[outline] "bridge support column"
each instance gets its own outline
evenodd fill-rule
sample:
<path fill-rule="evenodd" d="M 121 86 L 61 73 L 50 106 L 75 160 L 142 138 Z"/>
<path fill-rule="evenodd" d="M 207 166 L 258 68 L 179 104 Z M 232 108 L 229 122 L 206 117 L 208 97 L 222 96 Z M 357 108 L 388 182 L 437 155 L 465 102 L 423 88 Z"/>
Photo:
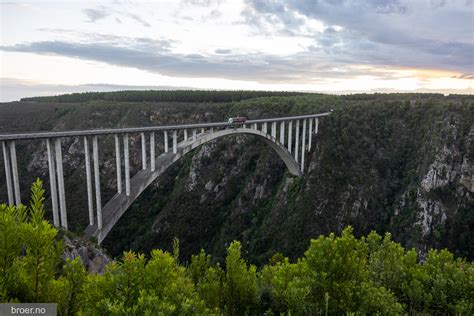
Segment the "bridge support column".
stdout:
<path fill-rule="evenodd" d="M 205 133 L 205 129 L 203 128 L 201 128 L 201 134 L 204 134 Z"/>
<path fill-rule="evenodd" d="M 276 122 L 272 122 L 271 129 L 271 136 L 274 138 L 276 138 Z"/>
<path fill-rule="evenodd" d="M 308 138 L 309 136 L 308 145 L 308 153 L 311 149 L 312 142 L 313 126 L 313 120 L 311 119 L 309 119 L 309 126 L 308 131 L 309 129 Z"/>
<path fill-rule="evenodd" d="M 141 133 L 142 155 L 142 170 L 146 170 L 147 168 L 147 162 L 146 145 L 146 140 L 145 133 L 143 132 Z"/>
<path fill-rule="evenodd" d="M 58 187 L 59 201 L 60 211 L 61 225 L 64 229 L 68 230 L 67 217 L 65 194 L 64 182 L 63 165 L 62 156 L 61 139 L 57 138 L 55 141 L 56 160 Z"/>
<path fill-rule="evenodd" d="M 303 121 L 302 144 L 301 159 L 301 172 L 304 172 L 304 164 L 305 154 L 306 136 L 306 129 L 307 121 L 305 118 Z"/>
<path fill-rule="evenodd" d="M 268 134 L 267 122 L 264 122 L 262 126 L 262 130 L 264 133 Z"/>
<path fill-rule="evenodd" d="M 88 202 L 89 220 L 89 224 L 90 226 L 94 225 L 94 213 L 93 206 L 92 185 L 91 173 L 90 160 L 90 154 L 87 135 L 84 138 L 85 166 L 86 172 L 87 192 Z"/>
<path fill-rule="evenodd" d="M 54 159 L 54 154 L 50 139 L 46 139 L 47 150 L 48 160 L 49 178 L 50 184 L 50 189 L 52 205 L 53 223 L 55 227 L 59 227 L 60 223 L 58 209 L 58 197 L 57 190 L 56 175 L 56 171 Z"/>
<path fill-rule="evenodd" d="M 192 140 L 195 141 L 196 141 L 197 137 L 197 130 L 195 129 L 193 129 L 192 134 Z"/>
<path fill-rule="evenodd" d="M 152 130 L 152 132 L 150 132 L 150 167 L 152 172 L 155 171 L 155 134 Z"/>
<path fill-rule="evenodd" d="M 258 128 L 257 123 L 254 123 L 253 125 L 253 129 L 258 130 Z"/>
<path fill-rule="evenodd" d="M 168 142 L 168 132 L 166 131 L 164 131 L 164 147 L 165 153 L 168 153 L 169 149 Z"/>
<path fill-rule="evenodd" d="M 318 134 L 319 120 L 319 118 L 315 118 L 315 129 L 314 133 L 317 134 Z"/>
<path fill-rule="evenodd" d="M 188 133 L 187 129 L 184 129 L 184 141 L 187 141 L 188 139 Z"/>
<path fill-rule="evenodd" d="M 19 182 L 18 170 L 17 163 L 16 152 L 15 143 L 14 141 L 10 141 L 9 145 L 10 149 L 11 165 L 13 180 L 13 186 L 15 198 L 15 203 L 18 207 L 21 203 L 21 200 Z"/>
<path fill-rule="evenodd" d="M 283 146 L 285 142 L 285 123 L 286 122 L 282 121 L 280 123 L 280 142 Z"/>
<path fill-rule="evenodd" d="M 121 167 L 121 161 L 120 144 L 119 137 L 116 133 L 114 136 L 115 140 L 115 148 L 116 164 L 117 184 L 117 192 L 120 194 L 122 191 L 122 186 Z"/>
<path fill-rule="evenodd" d="M 129 143 L 128 138 L 129 138 L 128 134 L 124 134 L 123 138 L 124 146 L 124 160 L 125 176 L 125 180 L 126 196 L 130 196 L 130 174 L 129 155 Z"/>
<path fill-rule="evenodd" d="M 173 154 L 177 154 L 177 132 L 175 129 L 173 132 Z"/>
<path fill-rule="evenodd" d="M 298 151 L 299 141 L 299 136 L 300 122 L 298 119 L 296 122 L 295 139 L 295 150 L 294 154 L 295 160 L 298 164 L 298 157 L 299 149 Z"/>
<path fill-rule="evenodd" d="M 98 147 L 98 138 L 97 136 L 93 136 L 93 163 L 94 167 L 95 187 L 96 202 L 97 214 L 97 221 L 98 229 L 101 230 L 102 228 L 102 208 L 101 201 L 100 178 L 99 164 Z"/>
<path fill-rule="evenodd" d="M 289 121 L 288 132 L 288 150 L 291 154 L 292 150 L 292 125 L 293 121 Z"/>
<path fill-rule="evenodd" d="M 2 142 L 3 156 L 4 159 L 5 173 L 7 187 L 8 197 L 8 202 L 11 207 L 14 203 L 13 191 L 12 184 L 11 174 L 10 159 L 9 155 L 8 146 L 5 142 Z"/>

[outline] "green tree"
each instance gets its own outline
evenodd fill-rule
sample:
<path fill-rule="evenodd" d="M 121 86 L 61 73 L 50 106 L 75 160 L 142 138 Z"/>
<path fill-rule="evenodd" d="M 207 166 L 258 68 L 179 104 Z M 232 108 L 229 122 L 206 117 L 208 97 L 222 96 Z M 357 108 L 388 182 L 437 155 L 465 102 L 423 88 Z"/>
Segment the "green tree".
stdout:
<path fill-rule="evenodd" d="M 24 205 L 7 207 L 4 203 L 0 207 L 0 220 L 2 239 L 0 253 L 2 261 L 1 263 L 2 283 L 0 287 L 3 301 L 16 300 L 24 302 L 40 302 L 49 299 L 49 289 L 58 269 L 60 262 L 60 255 L 62 251 L 62 243 L 56 241 L 57 230 L 43 218 L 44 214 L 44 192 L 41 181 L 38 179 L 32 184 L 30 205 L 27 209 Z"/>
<path fill-rule="evenodd" d="M 258 295 L 257 282 L 257 276 L 256 267 L 252 265 L 248 266 L 244 259 L 241 258 L 241 244 L 237 241 L 233 241 L 227 249 L 225 282 L 224 287 L 224 297 L 226 309 L 228 315 L 240 315 L 251 312 L 256 307 Z"/>

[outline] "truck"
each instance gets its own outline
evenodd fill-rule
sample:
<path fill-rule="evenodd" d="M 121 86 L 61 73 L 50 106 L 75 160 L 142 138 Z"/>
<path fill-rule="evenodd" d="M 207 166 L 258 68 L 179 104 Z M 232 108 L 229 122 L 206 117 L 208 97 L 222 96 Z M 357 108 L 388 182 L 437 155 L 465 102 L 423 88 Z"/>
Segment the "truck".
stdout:
<path fill-rule="evenodd" d="M 247 119 L 244 117 L 240 117 L 241 116 L 237 117 L 232 117 L 228 119 L 228 121 L 229 125 L 233 126 L 244 125 Z"/>

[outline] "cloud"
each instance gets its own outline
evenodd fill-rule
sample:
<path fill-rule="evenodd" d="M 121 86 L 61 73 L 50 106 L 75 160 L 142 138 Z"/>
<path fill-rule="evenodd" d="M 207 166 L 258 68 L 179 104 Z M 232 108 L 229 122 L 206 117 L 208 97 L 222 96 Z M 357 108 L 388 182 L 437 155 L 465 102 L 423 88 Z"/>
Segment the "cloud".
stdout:
<path fill-rule="evenodd" d="M 86 15 L 89 20 L 87 22 L 91 23 L 95 23 L 97 21 L 105 18 L 109 15 L 104 8 L 102 9 L 98 9 L 86 8 L 88 9 L 83 9 L 82 12 Z"/>
<path fill-rule="evenodd" d="M 170 50 L 171 44 L 165 40 L 157 41 L 144 38 L 131 41 L 127 43 L 116 42 L 115 37 L 111 35 L 110 42 L 104 41 L 88 42 L 46 41 L 18 44 L 11 46 L 1 46 L 0 49 L 6 51 L 24 52 L 48 55 L 57 55 L 86 60 L 92 60 L 125 67 L 131 67 L 151 72 L 178 77 L 207 77 L 246 80 L 253 80 L 263 82 L 304 82 L 310 78 L 323 77 L 329 75 L 338 76 L 346 76 L 345 73 L 334 72 L 330 69 L 336 64 L 321 60 L 316 64 L 312 56 L 303 55 L 287 58 L 262 53 L 230 54 L 213 54 L 209 55 L 191 54 L 180 54 Z"/>
<path fill-rule="evenodd" d="M 460 79 L 468 79 L 472 80 L 474 79 L 474 75 L 472 74 L 459 74 L 461 75 L 454 76 L 451 78 Z"/>
<path fill-rule="evenodd" d="M 111 7 L 107 7 L 103 6 L 100 8 L 87 8 L 82 10 L 88 19 L 88 23 L 94 23 L 99 20 L 103 19 L 109 16 L 115 16 L 115 21 L 120 24 L 122 24 L 122 19 L 125 18 L 131 19 L 145 27 L 149 28 L 152 25 L 139 15 L 122 9 L 118 10 Z"/>
<path fill-rule="evenodd" d="M 215 52 L 217 54 L 229 54 L 233 51 L 229 49 L 216 49 Z"/>
<path fill-rule="evenodd" d="M 208 7 L 218 5 L 219 5 L 225 0 L 183 0 L 180 2 L 184 5 L 191 5 L 204 7 Z"/>
<path fill-rule="evenodd" d="M 118 40 L 113 36 L 103 36 L 100 41 L 69 42 L 65 41 L 45 41 L 19 44 L 11 46 L 1 46 L 0 50 L 8 51 L 33 53 L 47 55 L 57 55 L 86 60 L 98 61 L 112 65 L 135 68 L 154 73 L 176 77 L 201 78 L 221 78 L 237 80 L 254 81 L 262 83 L 309 83 L 327 80 L 333 80 L 368 75 L 383 79 L 392 79 L 395 75 L 390 71 L 372 70 L 372 68 L 353 67 L 350 60 L 343 58 L 329 58 L 326 53 L 316 50 L 288 56 L 280 56 L 258 52 L 252 53 L 234 53 L 229 50 L 221 49 L 212 54 L 183 54 L 175 52 L 172 48 L 172 43 L 166 40 L 154 40 L 146 38 L 131 40 L 124 39 Z"/>
<path fill-rule="evenodd" d="M 119 36 L 111 34 L 95 33 L 85 32 L 73 30 L 53 28 L 39 28 L 38 31 L 50 33 L 55 37 L 58 38 L 57 42 L 67 41 L 67 39 L 72 37 L 75 39 L 75 43 L 85 43 L 108 44 L 123 47 L 129 47 L 142 50 L 154 50 L 167 51 L 172 49 L 179 41 L 164 38 L 160 39 L 145 37 L 133 37 Z"/>
<path fill-rule="evenodd" d="M 348 61 L 352 59 L 352 64 L 371 62 L 382 65 L 424 67 L 464 72 L 472 70 L 474 50 L 474 30 L 472 26 L 472 9 L 466 0 L 439 1 L 377 0 L 339 0 L 335 1 L 323 0 L 291 0 L 287 1 L 277 0 L 246 0 L 242 15 L 246 23 L 256 29 L 256 33 L 265 34 L 269 36 L 307 36 L 308 34 L 302 31 L 308 23 L 321 22 L 327 29 L 323 32 L 311 32 L 314 43 L 310 49 L 328 55 L 339 61 Z"/>
<path fill-rule="evenodd" d="M 150 25 L 146 20 L 135 14 L 129 13 L 128 15 L 129 17 L 143 25 L 145 27 L 149 27 L 147 28 L 151 27 L 151 23 Z"/>

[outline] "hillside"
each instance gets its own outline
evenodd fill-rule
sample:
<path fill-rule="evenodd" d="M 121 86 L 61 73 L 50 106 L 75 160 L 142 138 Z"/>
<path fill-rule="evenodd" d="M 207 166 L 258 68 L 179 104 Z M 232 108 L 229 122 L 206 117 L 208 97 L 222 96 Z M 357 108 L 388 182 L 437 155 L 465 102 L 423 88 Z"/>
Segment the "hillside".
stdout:
<path fill-rule="evenodd" d="M 348 225 L 352 225 L 356 236 L 367 235 L 372 229 L 381 234 L 391 232 L 394 240 L 409 248 L 414 246 L 423 257 L 429 247 L 442 248 L 446 247 L 458 256 L 472 258 L 474 254 L 474 198 L 473 162 L 474 144 L 474 98 L 466 96 L 416 95 L 411 94 L 334 96 L 308 94 L 299 96 L 278 96 L 253 98 L 239 101 L 214 103 L 164 102 L 141 102 L 97 100 L 66 103 L 34 100 L 0 104 L 0 132 L 79 129 L 188 123 L 224 120 L 231 115 L 245 115 L 250 118 L 276 117 L 286 115 L 315 113 L 335 109 L 331 116 L 322 120 L 315 145 L 307 158 L 307 173 L 300 180 L 286 173 L 283 163 L 269 149 L 252 137 L 226 138 L 197 149 L 169 170 L 140 197 L 121 219 L 104 243 L 112 255 L 117 255 L 127 248 L 147 252 L 153 248 L 171 249 L 173 237 L 179 238 L 181 246 L 180 253 L 185 260 L 203 248 L 219 261 L 223 260 L 226 248 L 232 240 L 240 240 L 244 246 L 244 257 L 259 265 L 265 263 L 276 251 L 293 258 L 301 256 L 308 247 L 310 239 L 331 232 L 340 232 Z M 76 190 L 67 194 L 69 221 L 75 229 L 82 230 L 87 223 L 87 213 L 82 143 L 72 139 L 64 142 L 66 187 L 75 186 Z M 19 161 L 22 183 L 29 184 L 36 175 L 46 180 L 47 165 L 44 143 L 21 143 L 18 154 L 32 159 Z M 114 158 L 111 138 L 103 138 L 101 148 L 101 163 L 103 199 L 107 200 L 114 192 Z M 140 161 L 138 135 L 134 135 L 132 142 L 133 169 L 137 169 Z M 3 180 L 0 184 L 0 200 L 7 200 Z M 27 196 L 28 186 L 23 185 L 23 195 Z M 0 180 L 5 178 L 1 167 Z"/>

